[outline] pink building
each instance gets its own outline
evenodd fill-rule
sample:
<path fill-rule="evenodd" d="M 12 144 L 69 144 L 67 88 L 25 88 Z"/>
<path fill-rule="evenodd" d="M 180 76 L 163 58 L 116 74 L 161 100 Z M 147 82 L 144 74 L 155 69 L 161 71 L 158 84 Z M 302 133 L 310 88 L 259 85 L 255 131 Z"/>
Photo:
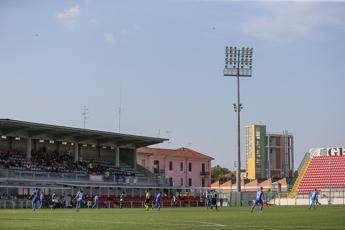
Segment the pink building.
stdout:
<path fill-rule="evenodd" d="M 171 186 L 202 187 L 209 187 L 211 183 L 211 162 L 213 158 L 187 148 L 171 149 L 154 148 L 144 147 L 137 150 L 137 163 L 144 167 L 155 174 L 165 178 L 167 184 Z"/>

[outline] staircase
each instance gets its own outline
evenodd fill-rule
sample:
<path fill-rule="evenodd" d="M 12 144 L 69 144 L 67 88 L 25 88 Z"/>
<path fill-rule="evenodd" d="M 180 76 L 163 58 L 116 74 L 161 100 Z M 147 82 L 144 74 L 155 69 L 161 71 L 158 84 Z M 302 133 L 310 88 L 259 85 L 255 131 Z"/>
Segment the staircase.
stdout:
<path fill-rule="evenodd" d="M 311 161 L 310 154 L 308 153 L 306 153 L 298 169 L 298 175 L 294 182 L 293 186 L 288 196 L 290 198 L 295 198 L 298 192 L 298 189 L 303 177 L 304 177 L 305 172 L 306 172 Z"/>

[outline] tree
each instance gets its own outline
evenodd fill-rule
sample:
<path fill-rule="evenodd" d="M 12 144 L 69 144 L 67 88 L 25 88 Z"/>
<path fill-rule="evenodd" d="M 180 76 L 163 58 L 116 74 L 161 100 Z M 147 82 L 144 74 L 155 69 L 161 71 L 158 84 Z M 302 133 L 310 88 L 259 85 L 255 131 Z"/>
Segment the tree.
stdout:
<path fill-rule="evenodd" d="M 211 171 L 212 178 L 212 182 L 218 181 L 219 180 L 221 181 L 225 174 L 229 173 L 230 171 L 229 169 L 221 167 L 222 166 L 217 165 L 217 166 L 212 167 L 212 173 Z"/>

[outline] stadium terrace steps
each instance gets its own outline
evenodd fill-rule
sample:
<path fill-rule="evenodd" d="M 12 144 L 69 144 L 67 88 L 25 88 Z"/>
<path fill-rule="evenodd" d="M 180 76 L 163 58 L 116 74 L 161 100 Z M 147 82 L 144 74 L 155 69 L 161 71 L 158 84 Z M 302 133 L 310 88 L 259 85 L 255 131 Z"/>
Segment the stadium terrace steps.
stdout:
<path fill-rule="evenodd" d="M 345 156 L 316 156 L 312 158 L 311 157 L 311 161 L 304 174 L 298 187 L 298 194 L 306 194 L 310 193 L 313 189 L 323 190 L 328 189 L 335 190 L 340 189 L 345 189 Z"/>
<path fill-rule="evenodd" d="M 311 161 L 311 157 L 310 159 L 309 155 L 305 155 L 304 163 L 300 170 L 299 174 L 293 186 L 293 187 L 290 192 L 289 195 L 290 198 L 295 198 L 297 194 L 298 190 L 299 187 L 303 177 L 304 177 L 305 172 L 306 172 Z"/>
<path fill-rule="evenodd" d="M 22 180 L 38 180 L 43 181 L 47 180 L 57 182 L 69 182 L 78 181 L 78 183 L 83 183 L 92 182 L 88 175 L 92 176 L 103 175 L 104 177 L 103 181 L 98 181 L 98 182 L 130 185 L 134 184 L 139 185 L 146 185 L 157 186 L 158 182 L 155 175 L 149 171 L 141 167 L 134 168 L 128 163 L 121 161 L 119 163 L 119 167 L 115 166 L 112 161 L 92 159 L 86 159 L 79 161 L 81 163 L 79 168 L 68 168 L 71 164 L 67 161 L 55 162 L 54 167 L 55 168 L 49 167 L 45 164 L 40 164 L 32 161 L 25 158 L 24 154 L 18 155 L 14 154 L 9 155 L 6 153 L 0 153 L 0 178 Z M 94 172 L 93 169 L 97 169 Z"/>

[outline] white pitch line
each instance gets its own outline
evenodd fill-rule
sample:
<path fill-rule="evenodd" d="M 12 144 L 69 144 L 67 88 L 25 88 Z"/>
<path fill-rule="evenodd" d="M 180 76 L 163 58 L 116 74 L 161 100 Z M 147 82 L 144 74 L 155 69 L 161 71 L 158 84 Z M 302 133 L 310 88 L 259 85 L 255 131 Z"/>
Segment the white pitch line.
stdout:
<path fill-rule="evenodd" d="M 219 227 L 226 227 L 226 225 L 217 223 L 205 222 L 196 221 L 192 223 L 197 223 L 209 225 Z"/>
<path fill-rule="evenodd" d="M 139 225 L 137 224 L 146 225 L 153 225 L 174 226 L 195 226 L 195 223 L 204 224 L 200 226 L 197 227 L 211 227 L 209 226 L 218 227 L 226 227 L 226 225 L 208 222 L 182 222 L 178 223 L 168 222 L 144 222 L 140 223 L 133 221 L 118 221 L 98 220 L 88 220 L 74 219 L 70 219 L 62 218 L 64 219 L 56 218 L 51 218 L 47 219 L 43 218 L 8 218 L 0 217 L 0 220 L 16 221 L 20 220 L 47 221 L 52 221 L 50 220 L 58 221 L 71 222 L 90 223 L 94 223 L 115 224 L 132 224 Z"/>

